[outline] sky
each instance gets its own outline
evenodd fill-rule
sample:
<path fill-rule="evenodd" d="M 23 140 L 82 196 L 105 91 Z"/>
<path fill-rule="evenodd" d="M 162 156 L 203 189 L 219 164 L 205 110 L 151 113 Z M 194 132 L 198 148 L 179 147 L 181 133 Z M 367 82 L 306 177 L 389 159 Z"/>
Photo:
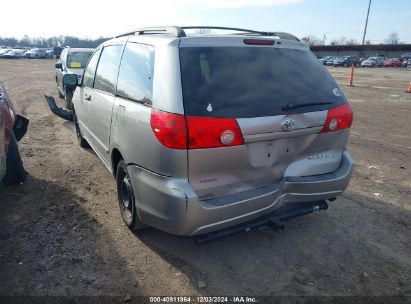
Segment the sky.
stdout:
<path fill-rule="evenodd" d="M 227 0 L 115 0 L 107 1 L 76 0 L 58 1 L 52 0 L 32 1 L 23 0 L 15 1 L 11 0 L 1 3 L 2 13 L 0 20 L 0 36 L 21 38 L 25 35 L 33 37 L 49 37 L 59 35 L 68 35 L 86 38 L 111 37 L 117 34 L 137 28 L 148 26 L 169 25 L 207 25 L 237 27 L 269 31 L 283 31 L 291 33 L 300 38 L 309 35 L 313 35 L 321 39 L 326 38 L 325 43 L 342 37 L 351 38 L 361 42 L 369 0 Z M 399 33 L 400 41 L 411 43 L 411 0 L 372 0 L 366 40 L 381 44 L 392 31 Z"/>

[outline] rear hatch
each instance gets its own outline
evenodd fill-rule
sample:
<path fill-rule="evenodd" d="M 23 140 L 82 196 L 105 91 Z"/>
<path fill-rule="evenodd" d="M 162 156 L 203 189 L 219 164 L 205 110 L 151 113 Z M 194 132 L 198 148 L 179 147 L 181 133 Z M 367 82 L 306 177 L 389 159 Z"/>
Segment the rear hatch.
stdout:
<path fill-rule="evenodd" d="M 279 185 L 286 176 L 308 176 L 328 173 L 336 170 L 341 162 L 342 153 L 347 144 L 348 128 L 336 132 L 327 132 L 326 123 L 330 123 L 329 110 L 336 108 L 338 113 L 350 111 L 342 92 L 333 78 L 308 48 L 300 43 L 280 39 L 209 38 L 208 44 L 202 40 L 186 40 L 180 43 L 180 61 L 184 106 L 188 131 L 188 175 L 190 183 L 200 199 L 207 200 L 251 190 L 268 185 Z"/>

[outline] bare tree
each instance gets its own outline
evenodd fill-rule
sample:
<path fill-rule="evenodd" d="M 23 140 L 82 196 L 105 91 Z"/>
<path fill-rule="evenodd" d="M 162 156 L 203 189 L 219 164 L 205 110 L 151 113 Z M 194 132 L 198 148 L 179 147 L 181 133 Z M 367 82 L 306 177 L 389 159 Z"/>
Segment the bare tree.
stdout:
<path fill-rule="evenodd" d="M 333 45 L 346 45 L 347 43 L 347 38 L 345 37 L 340 37 L 342 38 L 332 40 L 330 44 Z"/>
<path fill-rule="evenodd" d="M 14 46 L 23 47 L 43 47 L 41 48 L 56 46 L 86 47 L 92 48 L 96 47 L 110 38 L 99 37 L 101 38 L 93 39 L 82 38 L 67 36 L 56 36 L 48 38 L 40 37 L 30 37 L 26 35 L 21 39 L 0 37 L 0 46 L 16 47 Z"/>
<path fill-rule="evenodd" d="M 350 39 L 349 39 L 346 41 L 346 45 L 358 45 L 359 43 L 358 41 L 352 38 Z"/>
<path fill-rule="evenodd" d="M 308 35 L 304 37 L 301 40 L 305 42 L 306 44 L 311 45 L 324 45 L 324 40 L 319 39 L 317 36 L 313 35 Z"/>
<path fill-rule="evenodd" d="M 390 33 L 386 39 L 385 38 L 385 43 L 388 44 L 399 44 L 399 37 L 398 32 L 394 31 L 395 32 Z"/>
<path fill-rule="evenodd" d="M 342 37 L 338 39 L 333 39 L 330 43 L 330 45 L 357 45 L 360 43 L 355 39 L 351 38 L 347 39 L 346 37 Z"/>

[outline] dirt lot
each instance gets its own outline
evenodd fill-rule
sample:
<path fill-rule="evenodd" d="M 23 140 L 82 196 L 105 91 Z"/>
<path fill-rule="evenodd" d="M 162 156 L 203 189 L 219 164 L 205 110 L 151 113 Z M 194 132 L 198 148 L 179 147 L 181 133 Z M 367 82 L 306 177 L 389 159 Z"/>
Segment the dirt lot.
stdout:
<path fill-rule="evenodd" d="M 199 247 L 190 238 L 176 237 L 153 229 L 134 235 L 123 225 L 117 206 L 114 179 L 103 164 L 93 152 L 81 149 L 77 144 L 73 124 L 57 117 L 50 112 L 44 100 L 44 94 L 52 94 L 58 101 L 52 60 L 0 60 L 0 76 L 19 111 L 30 118 L 29 132 L 19 145 L 29 176 L 23 185 L 0 188 L 0 295 L 290 295 L 411 295 L 411 95 L 404 92 L 411 78 L 411 71 L 396 69 L 356 69 L 355 88 L 347 87 L 349 69 L 341 68 L 329 69 L 343 87 L 355 112 L 350 148 L 357 163 L 355 174 L 348 189 L 341 198 L 330 204 L 329 210 L 292 220 L 287 224 L 284 232 L 278 233 L 265 229 L 221 240 Z"/>

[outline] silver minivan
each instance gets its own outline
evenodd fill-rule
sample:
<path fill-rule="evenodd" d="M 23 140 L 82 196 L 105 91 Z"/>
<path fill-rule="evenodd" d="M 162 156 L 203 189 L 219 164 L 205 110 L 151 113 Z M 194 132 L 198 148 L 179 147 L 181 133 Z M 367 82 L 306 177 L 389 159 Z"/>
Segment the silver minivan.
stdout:
<path fill-rule="evenodd" d="M 124 222 L 130 229 L 137 230 L 149 226 L 177 235 L 199 235 L 244 223 L 272 213 L 286 204 L 309 203 L 315 201 L 333 200 L 345 190 L 352 175 L 354 162 L 346 147 L 353 118 L 353 113 L 343 93 L 335 81 L 306 45 L 290 34 L 254 31 L 241 29 L 200 27 L 165 27 L 143 29 L 123 34 L 104 43 L 97 48 L 86 66 L 82 80 L 73 95 L 74 117 L 77 136 L 81 147 L 91 146 L 116 179 L 119 205 Z M 206 34 L 198 34 L 202 28 L 207 28 Z"/>

